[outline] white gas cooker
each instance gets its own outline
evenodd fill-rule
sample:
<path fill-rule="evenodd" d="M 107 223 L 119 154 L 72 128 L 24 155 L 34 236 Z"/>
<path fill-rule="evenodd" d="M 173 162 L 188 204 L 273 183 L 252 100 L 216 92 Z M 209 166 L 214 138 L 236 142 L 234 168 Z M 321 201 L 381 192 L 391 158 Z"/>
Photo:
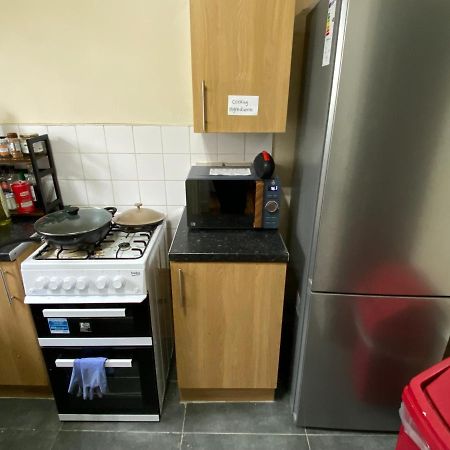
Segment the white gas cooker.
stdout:
<path fill-rule="evenodd" d="M 52 302 L 79 303 L 82 296 L 85 303 L 100 303 L 139 302 L 147 295 L 146 268 L 153 250 L 153 243 L 158 240 L 158 236 L 162 231 L 162 225 L 158 225 L 154 230 L 132 233 L 127 233 L 113 228 L 105 239 L 96 246 L 88 249 L 66 250 L 43 245 L 27 258 L 22 264 L 21 268 L 25 290 L 27 303 L 45 303 Z"/>

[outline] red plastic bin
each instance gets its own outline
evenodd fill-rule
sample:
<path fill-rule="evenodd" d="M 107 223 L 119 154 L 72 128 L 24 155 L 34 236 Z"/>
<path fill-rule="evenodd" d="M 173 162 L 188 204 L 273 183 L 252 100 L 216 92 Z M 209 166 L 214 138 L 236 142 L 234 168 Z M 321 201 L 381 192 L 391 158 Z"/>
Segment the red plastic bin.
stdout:
<path fill-rule="evenodd" d="M 396 450 L 450 450 L 450 357 L 413 378 L 403 391 L 400 412 L 402 423 L 397 443 Z"/>

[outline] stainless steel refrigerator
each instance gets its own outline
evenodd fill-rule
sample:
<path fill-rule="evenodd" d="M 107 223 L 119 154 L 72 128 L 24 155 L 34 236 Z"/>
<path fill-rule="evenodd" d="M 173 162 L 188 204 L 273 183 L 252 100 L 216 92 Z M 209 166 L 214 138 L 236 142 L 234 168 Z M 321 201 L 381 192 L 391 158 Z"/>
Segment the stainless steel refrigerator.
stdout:
<path fill-rule="evenodd" d="M 294 183 L 292 195 L 289 244 L 292 260 L 290 270 L 296 293 L 297 327 L 292 398 L 294 418 L 299 426 L 369 430 L 398 430 L 402 388 L 412 376 L 443 358 L 450 336 L 450 0 L 321 0 L 308 18 L 305 66 L 299 116 Z"/>

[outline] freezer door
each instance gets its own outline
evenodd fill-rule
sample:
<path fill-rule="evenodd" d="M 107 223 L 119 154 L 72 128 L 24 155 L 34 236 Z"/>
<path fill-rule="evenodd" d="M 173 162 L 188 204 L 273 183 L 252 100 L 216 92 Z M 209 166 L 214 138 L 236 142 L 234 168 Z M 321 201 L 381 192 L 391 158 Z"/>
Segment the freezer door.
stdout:
<path fill-rule="evenodd" d="M 450 296 L 450 125 L 450 2 L 446 0 L 428 0 L 425 8 L 422 0 L 393 1 L 389 0 L 350 0 L 339 89 L 327 171 L 322 178 L 325 183 L 313 276 L 313 291 L 374 294 Z"/>
<path fill-rule="evenodd" d="M 396 431 L 399 426 L 398 409 L 400 405 L 402 389 L 413 376 L 442 359 L 449 339 L 450 329 L 450 299 L 441 298 L 375 297 L 351 296 L 314 293 L 308 298 L 309 312 L 306 318 L 306 330 L 301 359 L 299 409 L 297 416 L 299 426 L 361 430 Z"/>

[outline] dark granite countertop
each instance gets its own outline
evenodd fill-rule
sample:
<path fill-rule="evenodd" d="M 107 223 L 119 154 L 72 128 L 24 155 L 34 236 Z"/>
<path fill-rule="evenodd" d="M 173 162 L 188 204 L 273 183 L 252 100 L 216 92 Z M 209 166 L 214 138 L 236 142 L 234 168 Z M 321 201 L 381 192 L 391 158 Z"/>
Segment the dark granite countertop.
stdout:
<path fill-rule="evenodd" d="M 190 230 L 187 225 L 186 211 L 184 211 L 169 251 L 169 261 L 202 261 L 267 262 L 288 262 L 289 254 L 282 238 L 278 231 L 274 230 Z"/>
<path fill-rule="evenodd" d="M 0 226 L 0 261 L 14 261 L 20 254 L 23 251 L 28 247 L 29 243 L 23 244 L 18 243 L 5 246 L 1 246 L 8 241 L 16 240 L 24 238 L 28 238 L 34 234 L 34 222 L 38 219 L 35 217 L 27 217 L 14 220 L 11 224 L 2 226 Z"/>

